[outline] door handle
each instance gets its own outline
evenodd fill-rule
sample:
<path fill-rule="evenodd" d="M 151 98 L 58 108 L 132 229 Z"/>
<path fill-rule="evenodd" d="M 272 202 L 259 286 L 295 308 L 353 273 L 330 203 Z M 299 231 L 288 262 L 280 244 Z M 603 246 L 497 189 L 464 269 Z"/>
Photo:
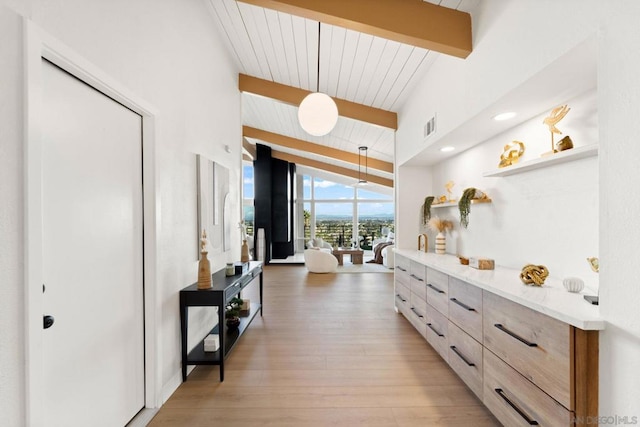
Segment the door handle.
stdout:
<path fill-rule="evenodd" d="M 55 320 L 53 316 L 49 315 L 44 315 L 43 318 L 43 329 L 47 329 L 51 327 L 54 324 Z"/>

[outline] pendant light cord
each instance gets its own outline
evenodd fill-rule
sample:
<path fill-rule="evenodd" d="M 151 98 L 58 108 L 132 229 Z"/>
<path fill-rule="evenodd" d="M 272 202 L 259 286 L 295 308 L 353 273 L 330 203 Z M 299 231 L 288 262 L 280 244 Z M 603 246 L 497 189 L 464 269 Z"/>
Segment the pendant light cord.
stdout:
<path fill-rule="evenodd" d="M 317 92 L 319 92 L 319 82 L 320 64 L 320 50 L 321 26 L 321 22 L 318 22 L 318 51 L 317 70 Z"/>

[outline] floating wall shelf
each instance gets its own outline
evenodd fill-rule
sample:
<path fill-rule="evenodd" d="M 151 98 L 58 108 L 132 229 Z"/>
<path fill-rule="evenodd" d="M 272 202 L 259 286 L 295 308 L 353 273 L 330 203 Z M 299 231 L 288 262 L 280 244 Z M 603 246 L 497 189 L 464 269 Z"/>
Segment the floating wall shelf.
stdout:
<path fill-rule="evenodd" d="M 432 204 L 430 208 L 442 208 L 455 206 L 456 208 L 458 205 L 458 201 L 454 201 L 456 202 L 448 202 L 436 204 Z M 484 198 L 486 199 L 472 199 L 471 203 L 474 204 L 490 203 L 493 201 L 489 198 Z"/>
<path fill-rule="evenodd" d="M 592 144 L 587 146 L 579 147 L 568 150 L 548 156 L 527 161 L 503 168 L 483 173 L 483 177 L 502 177 L 542 168 L 558 164 L 565 163 L 585 158 L 598 156 L 598 144 Z"/>

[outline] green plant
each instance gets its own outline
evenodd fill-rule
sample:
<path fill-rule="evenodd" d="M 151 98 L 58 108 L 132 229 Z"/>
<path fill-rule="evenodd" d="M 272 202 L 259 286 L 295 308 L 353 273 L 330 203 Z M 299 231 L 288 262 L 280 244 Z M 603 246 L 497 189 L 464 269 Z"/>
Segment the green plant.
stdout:
<path fill-rule="evenodd" d="M 239 317 L 241 306 L 242 308 L 243 301 L 242 299 L 235 297 L 231 299 L 225 310 L 225 318 L 228 319 L 234 319 Z"/>
<path fill-rule="evenodd" d="M 477 189 L 472 187 L 465 189 L 459 201 L 458 205 L 460 213 L 460 224 L 465 228 L 467 228 L 469 221 L 470 208 L 472 199 L 475 197 Z"/>
<path fill-rule="evenodd" d="M 431 217 L 431 206 L 435 198 L 434 196 L 429 196 L 424 199 L 424 202 L 421 209 L 422 209 L 422 222 L 423 226 L 427 225 L 428 222 Z"/>

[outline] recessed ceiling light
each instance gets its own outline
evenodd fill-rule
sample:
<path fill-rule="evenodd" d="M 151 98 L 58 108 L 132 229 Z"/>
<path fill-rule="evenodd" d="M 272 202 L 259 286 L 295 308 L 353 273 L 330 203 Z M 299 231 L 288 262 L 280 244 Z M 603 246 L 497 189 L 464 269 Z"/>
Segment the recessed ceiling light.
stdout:
<path fill-rule="evenodd" d="M 516 113 L 514 112 L 504 112 L 506 113 L 501 113 L 493 117 L 494 120 L 499 121 L 507 120 L 512 118 L 516 116 Z"/>
<path fill-rule="evenodd" d="M 440 148 L 440 151 L 443 152 L 450 152 L 455 150 L 455 147 L 451 146 L 447 146 Z"/>

